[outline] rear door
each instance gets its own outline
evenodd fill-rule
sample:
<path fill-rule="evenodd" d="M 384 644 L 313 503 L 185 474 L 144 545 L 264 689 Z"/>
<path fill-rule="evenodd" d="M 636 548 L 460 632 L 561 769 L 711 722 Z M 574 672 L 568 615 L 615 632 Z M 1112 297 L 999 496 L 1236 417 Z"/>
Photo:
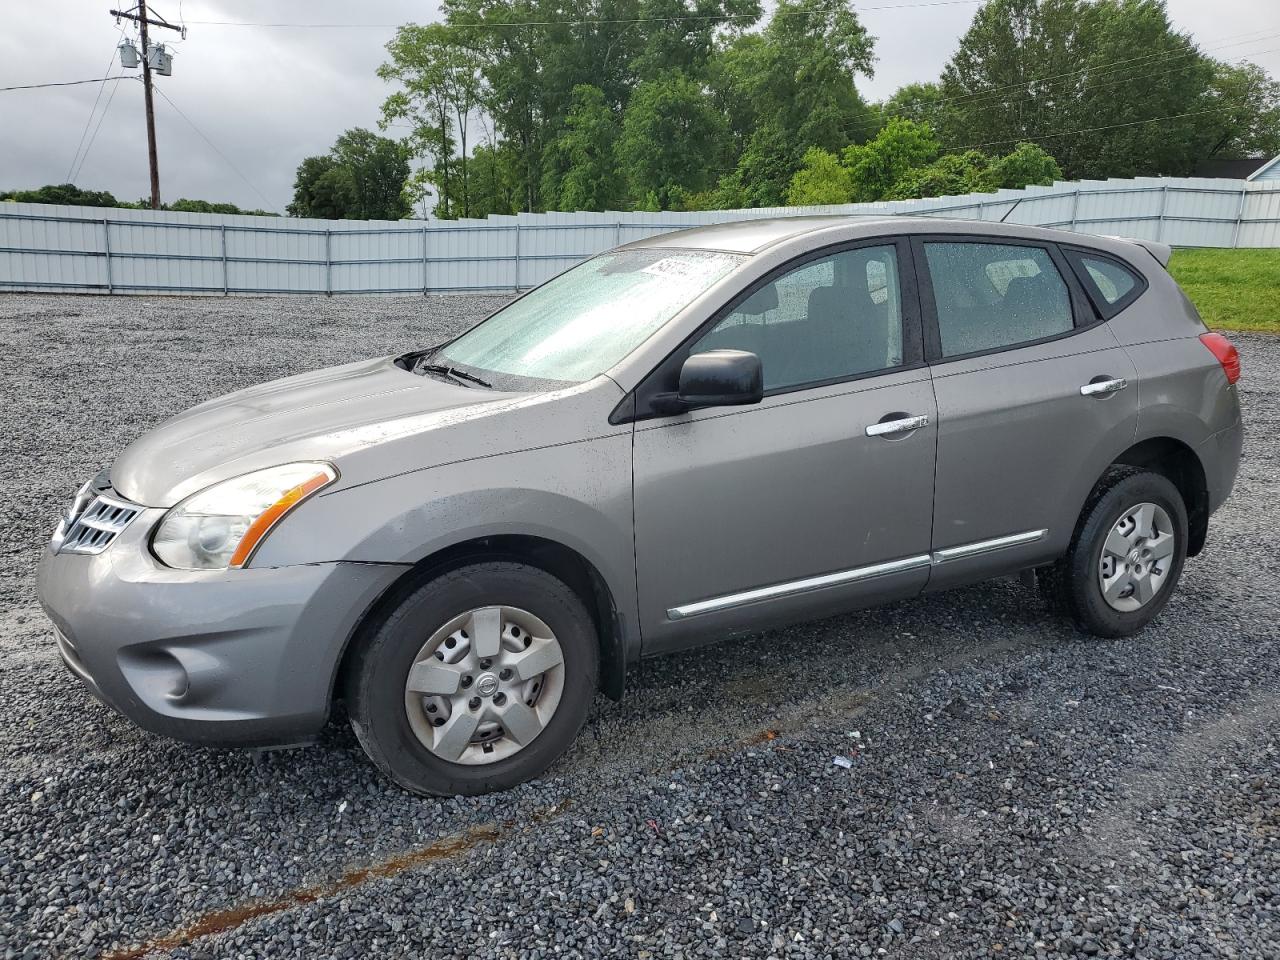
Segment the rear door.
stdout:
<path fill-rule="evenodd" d="M 921 342 L 917 299 L 906 241 L 880 241 L 818 253 L 773 272 L 743 292 L 649 378 L 662 390 L 675 389 L 669 378 L 691 352 L 727 347 L 755 352 L 762 360 L 767 394 L 758 405 L 701 409 L 679 415 L 642 417 L 634 436 L 634 505 L 639 602 L 646 653 L 665 651 L 730 632 L 836 612 L 869 600 L 915 595 L 928 580 L 935 438 L 933 394 Z"/>
<path fill-rule="evenodd" d="M 939 419 L 933 538 L 934 566 L 930 590 L 1045 561 L 1065 552 L 1087 493 L 1115 455 L 1131 443 L 1136 431 L 1138 404 L 1135 369 L 1106 324 L 1095 314 L 1056 245 L 992 237 L 943 235 L 913 240 L 925 320 L 926 350 L 931 366 Z"/>

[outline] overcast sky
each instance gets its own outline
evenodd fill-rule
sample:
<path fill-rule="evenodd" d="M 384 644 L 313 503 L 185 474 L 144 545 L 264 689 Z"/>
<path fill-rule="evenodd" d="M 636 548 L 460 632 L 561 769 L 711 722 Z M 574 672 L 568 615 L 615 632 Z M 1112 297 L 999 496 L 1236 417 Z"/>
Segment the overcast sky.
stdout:
<path fill-rule="evenodd" d="M 197 0 L 154 0 L 153 9 L 172 21 L 188 24 L 187 40 L 160 29 L 152 38 L 170 43 L 175 55 L 173 75 L 156 81 L 189 123 L 160 95 L 156 103 L 162 199 L 186 196 L 282 211 L 292 194 L 293 173 L 301 157 L 325 152 L 339 133 L 352 126 L 375 127 L 386 86 L 374 75 L 395 24 L 436 20 L 437 4 L 425 0 Z M 81 140 L 93 142 L 73 182 L 132 200 L 148 194 L 142 87 L 138 82 L 0 93 L 0 187 L 30 187 L 67 181 Z M 108 12 L 112 0 L 48 0 L 38 4 L 11 5 L 0 38 L 0 86 L 104 77 L 110 58 L 113 75 L 123 73 L 114 54 L 120 30 Z M 864 9 L 863 20 L 877 40 L 876 76 L 859 84 L 866 99 L 882 99 L 906 82 L 935 80 L 978 6 L 977 0 L 920 6 L 921 0 L 868 0 L 862 7 L 903 6 L 899 9 Z M 1191 32 L 1206 52 L 1224 59 L 1249 58 L 1280 78 L 1280 0 L 1167 0 L 1176 26 Z M 315 28 L 217 25 L 203 21 L 303 24 L 366 24 L 362 26 Z M 102 86 L 92 128 L 85 129 Z"/>

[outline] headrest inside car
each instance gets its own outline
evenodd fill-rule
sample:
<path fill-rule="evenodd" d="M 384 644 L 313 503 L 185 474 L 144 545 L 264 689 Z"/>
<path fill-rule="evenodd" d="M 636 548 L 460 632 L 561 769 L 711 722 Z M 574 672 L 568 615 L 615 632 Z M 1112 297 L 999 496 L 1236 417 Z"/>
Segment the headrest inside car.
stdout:
<path fill-rule="evenodd" d="M 769 284 L 759 290 L 751 296 L 738 308 L 738 312 L 751 316 L 759 316 L 778 307 L 778 300 L 776 288 L 773 284 Z"/>

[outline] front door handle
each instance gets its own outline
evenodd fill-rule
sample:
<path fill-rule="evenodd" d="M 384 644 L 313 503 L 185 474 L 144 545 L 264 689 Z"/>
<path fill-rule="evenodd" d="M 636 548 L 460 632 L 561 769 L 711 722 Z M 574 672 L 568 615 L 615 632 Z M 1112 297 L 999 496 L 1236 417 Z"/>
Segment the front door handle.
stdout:
<path fill-rule="evenodd" d="M 929 417 L 925 415 L 916 415 L 887 421 L 883 421 L 867 426 L 865 432 L 868 437 L 887 436 L 911 432 L 929 425 Z"/>
<path fill-rule="evenodd" d="M 1127 378 L 1096 379 L 1089 383 L 1081 386 L 1079 391 L 1082 396 L 1088 396 L 1101 397 L 1108 396 L 1126 388 L 1128 384 Z"/>

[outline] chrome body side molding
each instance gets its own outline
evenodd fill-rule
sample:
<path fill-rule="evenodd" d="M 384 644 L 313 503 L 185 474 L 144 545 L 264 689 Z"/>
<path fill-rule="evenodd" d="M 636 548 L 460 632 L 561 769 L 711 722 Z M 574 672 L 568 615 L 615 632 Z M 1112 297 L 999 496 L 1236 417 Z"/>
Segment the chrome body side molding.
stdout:
<path fill-rule="evenodd" d="M 901 559 L 768 586 L 688 604 L 669 609 L 667 613 L 669 619 L 675 620 L 723 610 L 763 600 L 770 600 L 927 566 L 932 562 L 929 555 L 923 554 Z"/>
<path fill-rule="evenodd" d="M 679 620 L 704 614 L 717 612 L 756 602 L 778 599 L 831 587 L 981 555 L 1012 547 L 1038 542 L 1047 535 L 1048 529 L 1039 529 L 956 546 L 924 554 L 772 585 L 686 604 L 668 609 L 667 615 L 670 620 Z"/>
<path fill-rule="evenodd" d="M 1007 548 L 1032 543 L 1043 539 L 1048 533 L 1048 529 L 1039 529 L 952 547 L 934 551 L 932 555 L 934 563 L 943 563 L 955 560 L 988 553 Z"/>

